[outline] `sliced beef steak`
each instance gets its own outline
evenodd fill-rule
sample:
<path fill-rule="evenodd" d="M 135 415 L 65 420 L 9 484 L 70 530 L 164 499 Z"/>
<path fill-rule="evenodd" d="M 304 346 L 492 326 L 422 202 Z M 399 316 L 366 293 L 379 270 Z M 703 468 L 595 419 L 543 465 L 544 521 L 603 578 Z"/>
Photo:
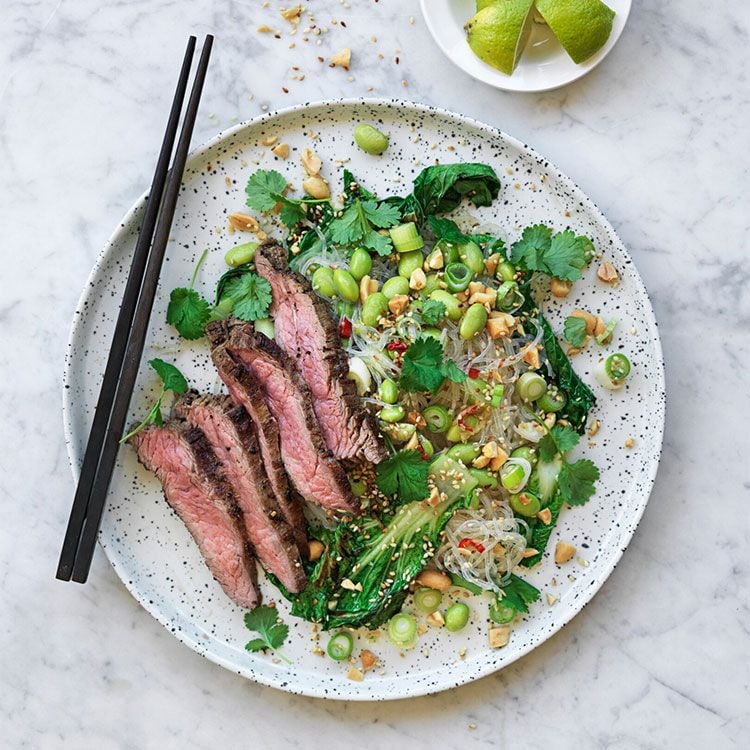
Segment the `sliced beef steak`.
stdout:
<path fill-rule="evenodd" d="M 242 513 L 246 531 L 258 558 L 265 569 L 276 576 L 290 592 L 299 592 L 307 583 L 294 533 L 286 520 L 276 499 L 265 470 L 251 419 L 243 407 L 235 405 L 230 397 L 211 395 L 200 396 L 193 391 L 177 399 L 172 413 L 185 419 L 192 425 L 202 431 L 222 466 Z"/>
<path fill-rule="evenodd" d="M 244 408 L 251 418 L 255 427 L 264 466 L 277 501 L 286 519 L 294 531 L 300 549 L 306 554 L 306 523 L 300 502 L 292 492 L 282 461 L 278 424 L 270 412 L 259 384 L 243 366 L 234 362 L 222 343 L 225 333 L 223 326 L 212 323 L 206 329 L 212 344 L 211 356 L 221 378 L 226 385 L 234 402 Z"/>
<path fill-rule="evenodd" d="M 241 512 L 214 453 L 202 432 L 176 420 L 161 426 L 148 426 L 132 437 L 130 441 L 143 465 L 156 474 L 162 484 L 167 501 L 184 523 L 196 542 L 209 569 L 229 597 L 241 607 L 252 608 L 259 604 L 260 598 L 256 583 L 256 567 L 247 538 Z"/>
<path fill-rule="evenodd" d="M 305 500 L 328 510 L 359 513 L 360 506 L 352 492 L 345 471 L 327 448 L 314 413 L 309 390 L 291 360 L 274 341 L 255 331 L 251 323 L 235 320 L 225 324 L 227 350 L 235 361 L 245 366 L 262 386 L 269 407 L 279 426 L 283 463 L 292 482 Z"/>
<path fill-rule="evenodd" d="M 286 253 L 280 246 L 268 244 L 259 249 L 255 256 L 256 270 L 270 282 L 273 294 L 272 313 L 275 321 L 276 339 L 281 347 L 296 363 L 313 396 L 313 405 L 326 443 L 335 456 L 343 459 L 364 458 L 376 464 L 388 456 L 378 433 L 377 421 L 361 404 L 353 382 L 348 377 L 348 360 L 341 346 L 337 328 L 326 303 L 314 293 L 308 281 L 287 267 Z"/>

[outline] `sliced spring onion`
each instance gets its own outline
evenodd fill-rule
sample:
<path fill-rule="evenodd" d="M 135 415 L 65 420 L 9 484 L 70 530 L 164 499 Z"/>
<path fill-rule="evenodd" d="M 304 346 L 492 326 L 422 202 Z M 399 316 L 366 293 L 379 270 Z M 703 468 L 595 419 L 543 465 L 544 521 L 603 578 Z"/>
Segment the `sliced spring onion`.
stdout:
<path fill-rule="evenodd" d="M 501 383 L 494 386 L 492 393 L 490 404 L 492 408 L 498 408 L 502 401 L 504 394 L 504 387 Z"/>
<path fill-rule="evenodd" d="M 372 378 L 369 369 L 363 360 L 356 356 L 349 358 L 349 371 L 348 376 L 355 384 L 359 395 L 364 396 L 370 389 L 372 385 Z"/>
<path fill-rule="evenodd" d="M 432 405 L 425 408 L 422 415 L 426 423 L 426 429 L 431 432 L 436 433 L 441 433 L 446 431 L 449 427 L 452 420 L 450 415 L 445 407 L 438 405 Z"/>
<path fill-rule="evenodd" d="M 515 426 L 514 427 L 514 431 L 529 442 L 538 443 L 546 431 L 539 425 L 535 422 L 522 422 Z"/>
<path fill-rule="evenodd" d="M 537 400 L 537 405 L 542 411 L 555 413 L 560 411 L 565 405 L 567 401 L 567 396 L 554 385 L 550 385 L 542 397 Z"/>
<path fill-rule="evenodd" d="M 435 589 L 423 587 L 417 590 L 414 594 L 414 604 L 417 610 L 426 614 L 430 614 L 436 611 L 441 606 L 443 593 Z"/>
<path fill-rule="evenodd" d="M 520 492 L 526 485 L 531 474 L 531 465 L 529 461 L 524 458 L 518 457 L 513 458 L 509 458 L 501 468 L 500 473 L 500 480 L 502 484 L 509 492 L 516 493 Z"/>
<path fill-rule="evenodd" d="M 393 227 L 388 230 L 395 249 L 399 253 L 404 253 L 420 249 L 424 246 L 424 242 L 417 229 L 416 224 L 412 222 L 409 222 Z"/>
<path fill-rule="evenodd" d="M 390 641 L 395 645 L 402 648 L 410 648 L 415 645 L 417 638 L 417 624 L 416 619 L 412 616 L 404 613 L 400 613 L 393 616 L 389 622 L 387 628 L 387 634 Z"/>
<path fill-rule="evenodd" d="M 595 337 L 599 345 L 603 345 L 607 344 L 611 341 L 614 330 L 617 324 L 617 320 L 613 318 L 607 325 L 604 331 Z"/>
<path fill-rule="evenodd" d="M 547 384 L 543 377 L 536 372 L 528 371 L 521 375 L 516 384 L 516 389 L 520 397 L 526 401 L 535 401 L 543 396 L 547 389 Z"/>
<path fill-rule="evenodd" d="M 472 273 L 468 266 L 460 262 L 450 263 L 446 268 L 444 278 L 449 292 L 456 293 L 462 292 L 467 289 L 472 277 Z"/>
<path fill-rule="evenodd" d="M 509 313 L 517 309 L 523 305 L 525 298 L 523 294 L 519 291 L 518 284 L 513 281 L 505 281 L 498 287 L 495 305 L 498 310 Z"/>
<path fill-rule="evenodd" d="M 477 487 L 479 483 L 464 465 L 446 454 L 442 454 L 432 462 L 430 468 L 430 473 L 439 492 L 445 495 L 447 500 L 451 501 L 467 495 Z"/>
<path fill-rule="evenodd" d="M 329 641 L 327 647 L 327 652 L 330 657 L 337 661 L 342 661 L 349 658 L 353 649 L 353 638 L 348 632 L 340 631 L 332 636 Z"/>

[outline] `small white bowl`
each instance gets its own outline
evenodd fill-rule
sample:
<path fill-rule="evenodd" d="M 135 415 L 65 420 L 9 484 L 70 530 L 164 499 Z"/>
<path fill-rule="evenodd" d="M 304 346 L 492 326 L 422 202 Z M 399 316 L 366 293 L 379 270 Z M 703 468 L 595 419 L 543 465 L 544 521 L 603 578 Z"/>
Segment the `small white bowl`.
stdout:
<path fill-rule="evenodd" d="M 582 64 L 575 64 L 546 25 L 534 23 L 530 38 L 514 73 L 509 76 L 485 63 L 476 56 L 468 44 L 463 26 L 475 13 L 475 0 L 421 0 L 421 10 L 428 28 L 434 40 L 451 61 L 471 76 L 496 88 L 510 91 L 539 92 L 559 88 L 580 78 L 592 70 L 607 56 L 618 40 L 627 22 L 631 6 L 631 0 L 604 0 L 616 12 L 610 37 L 602 49 Z"/>

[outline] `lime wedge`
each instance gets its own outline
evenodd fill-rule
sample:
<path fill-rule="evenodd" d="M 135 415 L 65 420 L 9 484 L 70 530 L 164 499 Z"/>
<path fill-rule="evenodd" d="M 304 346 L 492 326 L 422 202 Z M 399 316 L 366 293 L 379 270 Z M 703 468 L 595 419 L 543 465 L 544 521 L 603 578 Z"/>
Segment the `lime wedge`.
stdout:
<path fill-rule="evenodd" d="M 509 75 L 513 73 L 528 38 L 531 28 L 533 0 L 496 0 L 470 19 L 465 26 L 468 36 L 468 43 L 474 53 L 483 61 Z"/>
<path fill-rule="evenodd" d="M 606 43 L 611 33 L 615 12 L 600 0 L 536 0 L 536 8 L 575 63 L 580 64 L 600 50 Z"/>

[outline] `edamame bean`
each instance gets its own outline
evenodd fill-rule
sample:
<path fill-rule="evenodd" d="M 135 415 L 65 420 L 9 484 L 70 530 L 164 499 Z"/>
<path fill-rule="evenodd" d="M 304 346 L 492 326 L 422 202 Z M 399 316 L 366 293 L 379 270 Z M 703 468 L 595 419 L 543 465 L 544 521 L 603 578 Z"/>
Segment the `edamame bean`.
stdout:
<path fill-rule="evenodd" d="M 470 613 L 469 607 L 464 602 L 454 602 L 446 611 L 444 619 L 445 619 L 445 628 L 451 632 L 456 632 L 464 628 L 468 622 Z"/>
<path fill-rule="evenodd" d="M 455 421 L 448 429 L 445 435 L 447 441 L 452 443 L 456 443 L 461 441 L 461 430 L 459 425 Z"/>
<path fill-rule="evenodd" d="M 510 282 L 514 281 L 516 270 L 514 266 L 510 262 L 504 261 L 499 263 L 496 272 L 497 278 L 507 282 Z"/>
<path fill-rule="evenodd" d="M 384 134 L 369 124 L 358 124 L 354 131 L 354 139 L 357 146 L 370 155 L 380 155 L 387 149 L 389 142 L 388 136 Z"/>
<path fill-rule="evenodd" d="M 481 451 L 479 445 L 468 443 L 457 443 L 450 448 L 447 452 L 447 455 L 460 461 L 466 465 L 470 465 L 473 460 L 478 457 Z"/>
<path fill-rule="evenodd" d="M 485 469 L 478 469 L 471 467 L 473 468 L 469 468 L 469 472 L 474 479 L 478 482 L 480 487 L 497 488 L 498 484 L 497 477 Z"/>
<path fill-rule="evenodd" d="M 459 259 L 471 270 L 473 274 L 477 275 L 481 274 L 485 271 L 483 254 L 479 245 L 473 242 L 469 242 L 459 246 Z"/>
<path fill-rule="evenodd" d="M 428 297 L 434 291 L 440 289 L 440 281 L 438 275 L 435 273 L 431 273 L 426 275 L 425 283 L 425 287 L 420 291 L 420 296 L 424 297 Z"/>
<path fill-rule="evenodd" d="M 416 250 L 403 253 L 399 256 L 398 269 L 398 274 L 408 280 L 414 271 L 421 268 L 424 260 L 424 256 L 420 250 Z"/>
<path fill-rule="evenodd" d="M 364 481 L 360 479 L 356 480 L 350 477 L 349 482 L 351 489 L 353 493 L 356 497 L 361 497 L 365 495 L 367 491 L 367 485 Z"/>
<path fill-rule="evenodd" d="M 349 272 L 343 269 L 336 269 L 333 274 L 333 283 L 336 291 L 342 299 L 352 303 L 358 302 L 359 297 L 359 291 L 358 284 Z"/>
<path fill-rule="evenodd" d="M 356 281 L 360 281 L 364 276 L 369 274 L 372 268 L 372 259 L 368 251 L 361 247 L 354 250 L 349 261 L 349 272 Z"/>
<path fill-rule="evenodd" d="M 479 303 L 474 303 L 465 312 L 459 327 L 459 335 L 465 340 L 469 340 L 477 335 L 483 330 L 487 321 L 487 312 L 483 305 Z"/>
<path fill-rule="evenodd" d="M 227 265 L 235 267 L 248 263 L 253 260 L 256 251 L 259 245 L 257 242 L 249 242 L 234 247 L 227 251 L 224 258 Z"/>
<path fill-rule="evenodd" d="M 519 446 L 510 453 L 511 458 L 522 458 L 529 462 L 533 469 L 536 464 L 538 459 L 536 450 L 528 446 Z"/>
<path fill-rule="evenodd" d="M 421 329 L 421 336 L 425 336 L 433 338 L 440 342 L 441 339 L 441 332 L 438 328 L 432 327 L 426 327 Z"/>
<path fill-rule="evenodd" d="M 434 246 L 440 248 L 443 254 L 444 259 L 444 263 L 446 266 L 450 263 L 459 261 L 459 250 L 457 245 L 441 241 Z"/>
<path fill-rule="evenodd" d="M 514 513 L 527 517 L 534 517 L 541 510 L 541 502 L 536 496 L 529 492 L 523 492 L 510 495 L 509 503 Z"/>
<path fill-rule="evenodd" d="M 326 266 L 321 266 L 313 273 L 312 280 L 313 289 L 322 295 L 328 298 L 332 298 L 336 292 L 333 277 L 333 272 L 331 268 Z"/>
<path fill-rule="evenodd" d="M 398 295 L 409 294 L 409 279 L 402 276 L 396 276 L 385 281 L 382 288 L 382 292 L 388 300 Z"/>
<path fill-rule="evenodd" d="M 405 412 L 402 406 L 398 405 L 389 405 L 382 408 L 379 414 L 380 419 L 385 422 L 394 423 L 398 422 L 404 418 Z"/>
<path fill-rule="evenodd" d="M 389 378 L 385 378 L 382 382 L 379 389 L 379 395 L 381 400 L 388 404 L 395 404 L 398 398 L 399 389 L 395 381 Z"/>
<path fill-rule="evenodd" d="M 383 315 L 387 313 L 388 309 L 388 298 L 383 292 L 375 292 L 367 297 L 362 307 L 362 311 L 361 315 L 363 323 L 368 326 L 377 326 L 378 322 Z"/>
<path fill-rule="evenodd" d="M 419 437 L 419 441 L 423 451 L 428 458 L 432 458 L 434 454 L 434 447 L 431 441 L 422 435 L 420 433 Z"/>
<path fill-rule="evenodd" d="M 432 292 L 429 296 L 430 299 L 436 300 L 442 302 L 446 308 L 446 315 L 450 320 L 455 322 L 461 318 L 461 311 L 459 302 L 454 295 L 447 291 L 442 289 L 439 289 Z"/>

